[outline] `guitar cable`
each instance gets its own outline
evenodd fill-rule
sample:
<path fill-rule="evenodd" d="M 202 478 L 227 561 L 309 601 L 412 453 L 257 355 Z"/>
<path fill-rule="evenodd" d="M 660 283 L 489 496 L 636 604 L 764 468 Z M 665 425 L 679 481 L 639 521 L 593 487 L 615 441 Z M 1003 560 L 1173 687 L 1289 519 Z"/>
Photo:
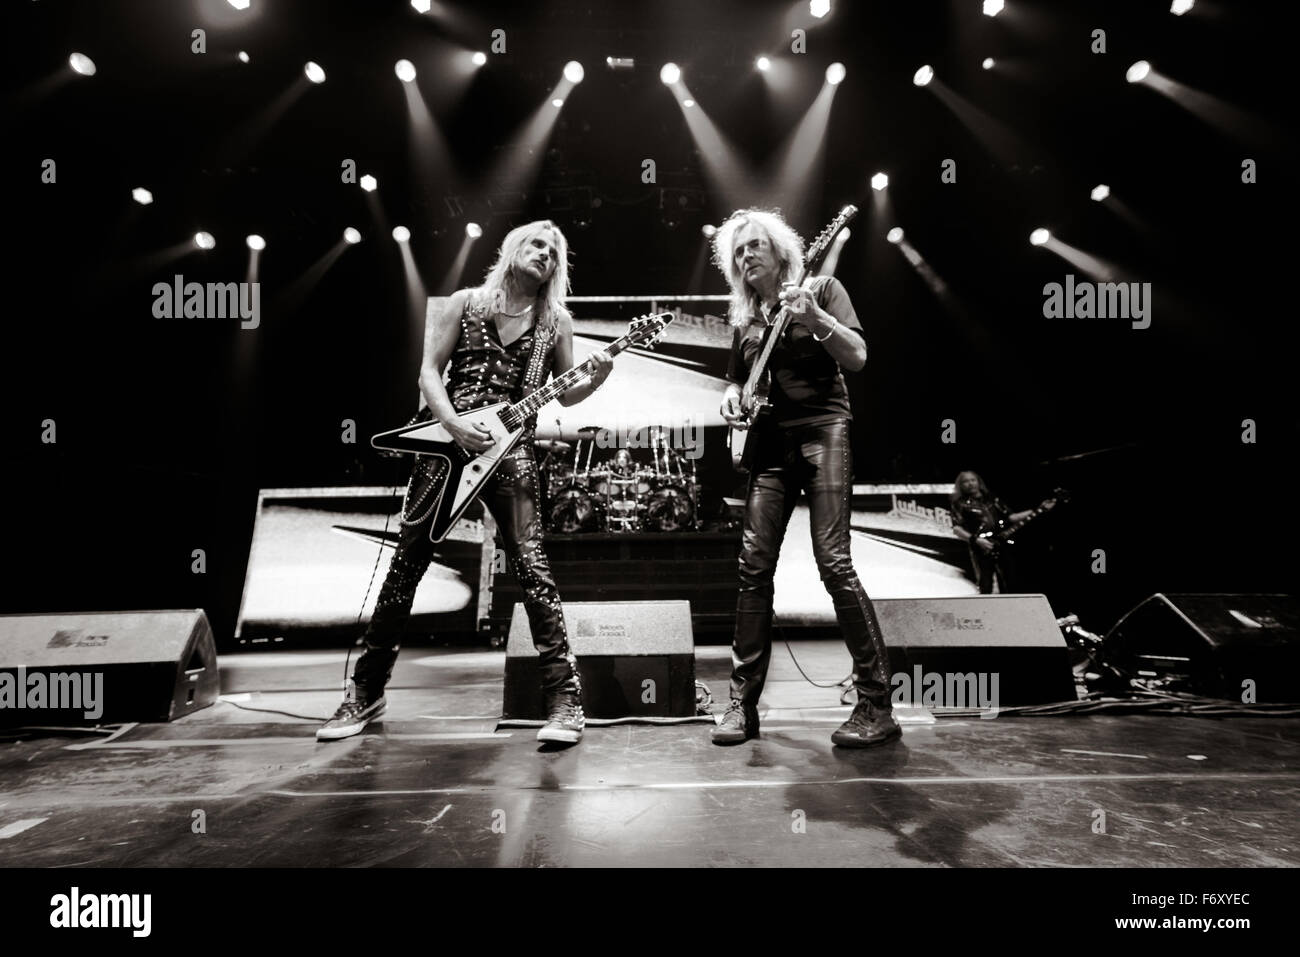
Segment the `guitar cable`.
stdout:
<path fill-rule="evenodd" d="M 360 626 L 383 552 L 385 542 L 391 521 L 391 514 L 386 511 L 385 524 L 368 584 L 354 626 Z M 327 720 L 327 716 L 312 716 L 293 713 L 276 709 L 255 708 L 222 698 L 222 701 L 242 710 L 263 713 L 276 714 L 298 719 L 320 722 Z M 364 632 L 348 645 L 343 674 L 343 684 L 345 691 L 349 679 L 350 659 L 352 649 L 361 642 Z M 390 498 L 396 495 L 397 484 L 392 484 L 389 495 Z M 400 468 L 399 464 L 394 468 Z"/>
<path fill-rule="evenodd" d="M 386 508 L 385 513 L 385 522 L 367 588 L 354 623 L 354 627 L 360 628 L 366 605 L 368 601 L 383 553 L 392 516 Z M 360 644 L 364 636 L 364 629 L 349 646 L 345 659 L 343 678 L 343 684 L 345 691 L 349 678 L 350 658 L 352 649 Z M 390 486 L 389 499 L 396 495 L 397 483 L 395 482 Z M 394 456 L 394 469 L 400 468 L 401 459 Z M 403 502 L 399 506 L 399 512 L 403 509 Z"/>

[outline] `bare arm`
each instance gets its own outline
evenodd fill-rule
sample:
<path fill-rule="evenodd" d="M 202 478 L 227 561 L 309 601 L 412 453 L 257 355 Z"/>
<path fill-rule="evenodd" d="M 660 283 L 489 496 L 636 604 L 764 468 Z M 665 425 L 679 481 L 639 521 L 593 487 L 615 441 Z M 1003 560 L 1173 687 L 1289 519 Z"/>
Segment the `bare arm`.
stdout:
<path fill-rule="evenodd" d="M 867 349 L 864 336 L 856 329 L 847 327 L 820 305 L 810 288 L 787 284 L 782 290 L 781 299 L 790 307 L 794 320 L 806 326 L 811 332 L 815 339 L 841 367 L 851 372 L 857 372 L 864 368 L 867 360 Z"/>
<path fill-rule="evenodd" d="M 612 360 L 602 352 L 597 352 L 587 363 L 592 377 L 572 387 L 557 399 L 564 406 L 572 406 L 582 401 L 592 394 L 604 381 L 612 367 Z M 553 372 L 557 377 L 573 367 L 573 337 L 571 316 L 566 312 L 560 315 L 557 320 L 554 364 Z"/>
<path fill-rule="evenodd" d="M 421 393 L 436 418 L 462 447 L 475 451 L 482 451 L 494 444 L 489 433 L 477 425 L 462 423 L 447 393 L 442 374 L 459 338 L 461 327 L 461 318 L 468 296 L 467 290 L 458 290 L 448 300 L 444 308 L 431 319 L 432 331 L 426 338 L 418 382 Z"/>

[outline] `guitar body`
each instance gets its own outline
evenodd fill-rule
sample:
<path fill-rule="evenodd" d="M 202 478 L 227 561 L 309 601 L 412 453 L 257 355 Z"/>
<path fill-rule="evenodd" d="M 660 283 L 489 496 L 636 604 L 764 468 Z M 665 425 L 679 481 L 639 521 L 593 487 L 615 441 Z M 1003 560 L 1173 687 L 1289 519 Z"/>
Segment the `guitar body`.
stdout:
<path fill-rule="evenodd" d="M 729 428 L 729 444 L 734 468 L 739 471 L 750 471 L 753 464 L 755 443 L 750 440 L 753 429 L 758 426 L 770 407 L 768 399 L 770 382 L 770 371 L 757 382 L 751 396 L 742 393 L 741 409 L 748 418 L 749 427 L 745 429 Z"/>
<path fill-rule="evenodd" d="M 432 460 L 436 467 L 425 469 L 421 483 L 413 483 L 411 493 L 415 501 L 412 509 L 422 514 L 428 507 L 434 510 L 430 528 L 431 541 L 441 542 L 494 473 L 505 457 L 513 451 L 523 433 L 523 428 L 510 429 L 503 424 L 500 413 L 509 407 L 509 403 L 499 403 L 466 412 L 460 416 L 461 421 L 477 424 L 490 431 L 495 441 L 491 448 L 479 454 L 467 452 L 456 443 L 444 426 L 432 418 L 373 436 L 371 443 L 375 448 L 414 453 Z"/>

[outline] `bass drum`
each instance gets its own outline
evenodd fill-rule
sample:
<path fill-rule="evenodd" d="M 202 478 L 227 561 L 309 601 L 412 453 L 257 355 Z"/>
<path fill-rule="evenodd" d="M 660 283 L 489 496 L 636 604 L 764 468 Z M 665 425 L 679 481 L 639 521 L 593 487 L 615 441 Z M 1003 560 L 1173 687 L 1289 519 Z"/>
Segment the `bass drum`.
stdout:
<path fill-rule="evenodd" d="M 667 479 L 649 494 L 644 510 L 644 525 L 648 530 L 665 532 L 684 530 L 693 527 L 695 516 L 695 506 L 688 483 L 682 480 Z"/>
<path fill-rule="evenodd" d="M 568 534 L 595 531 L 598 523 L 598 515 L 593 500 L 584 483 L 573 479 L 560 483 L 553 488 L 549 497 L 549 531 Z"/>

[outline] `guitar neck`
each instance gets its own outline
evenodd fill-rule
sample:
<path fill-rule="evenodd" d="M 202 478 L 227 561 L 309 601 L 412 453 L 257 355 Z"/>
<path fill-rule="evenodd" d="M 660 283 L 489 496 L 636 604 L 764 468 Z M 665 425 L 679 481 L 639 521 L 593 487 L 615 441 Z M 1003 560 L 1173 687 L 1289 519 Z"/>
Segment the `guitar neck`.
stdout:
<path fill-rule="evenodd" d="M 584 363 L 572 367 L 564 373 L 528 395 L 502 412 L 501 419 L 509 428 L 515 428 L 523 424 L 525 419 L 538 411 L 548 403 L 580 382 L 588 373 Z M 633 341 L 631 335 L 625 335 L 604 349 L 612 358 L 632 345 Z"/>
<path fill-rule="evenodd" d="M 752 367 L 748 378 L 747 389 L 752 394 L 758 382 L 765 373 L 776 344 L 779 340 L 790 317 L 789 309 L 783 306 L 772 322 L 762 348 Z M 806 264 L 801 270 L 795 285 L 802 286 L 808 275 L 809 269 Z"/>

